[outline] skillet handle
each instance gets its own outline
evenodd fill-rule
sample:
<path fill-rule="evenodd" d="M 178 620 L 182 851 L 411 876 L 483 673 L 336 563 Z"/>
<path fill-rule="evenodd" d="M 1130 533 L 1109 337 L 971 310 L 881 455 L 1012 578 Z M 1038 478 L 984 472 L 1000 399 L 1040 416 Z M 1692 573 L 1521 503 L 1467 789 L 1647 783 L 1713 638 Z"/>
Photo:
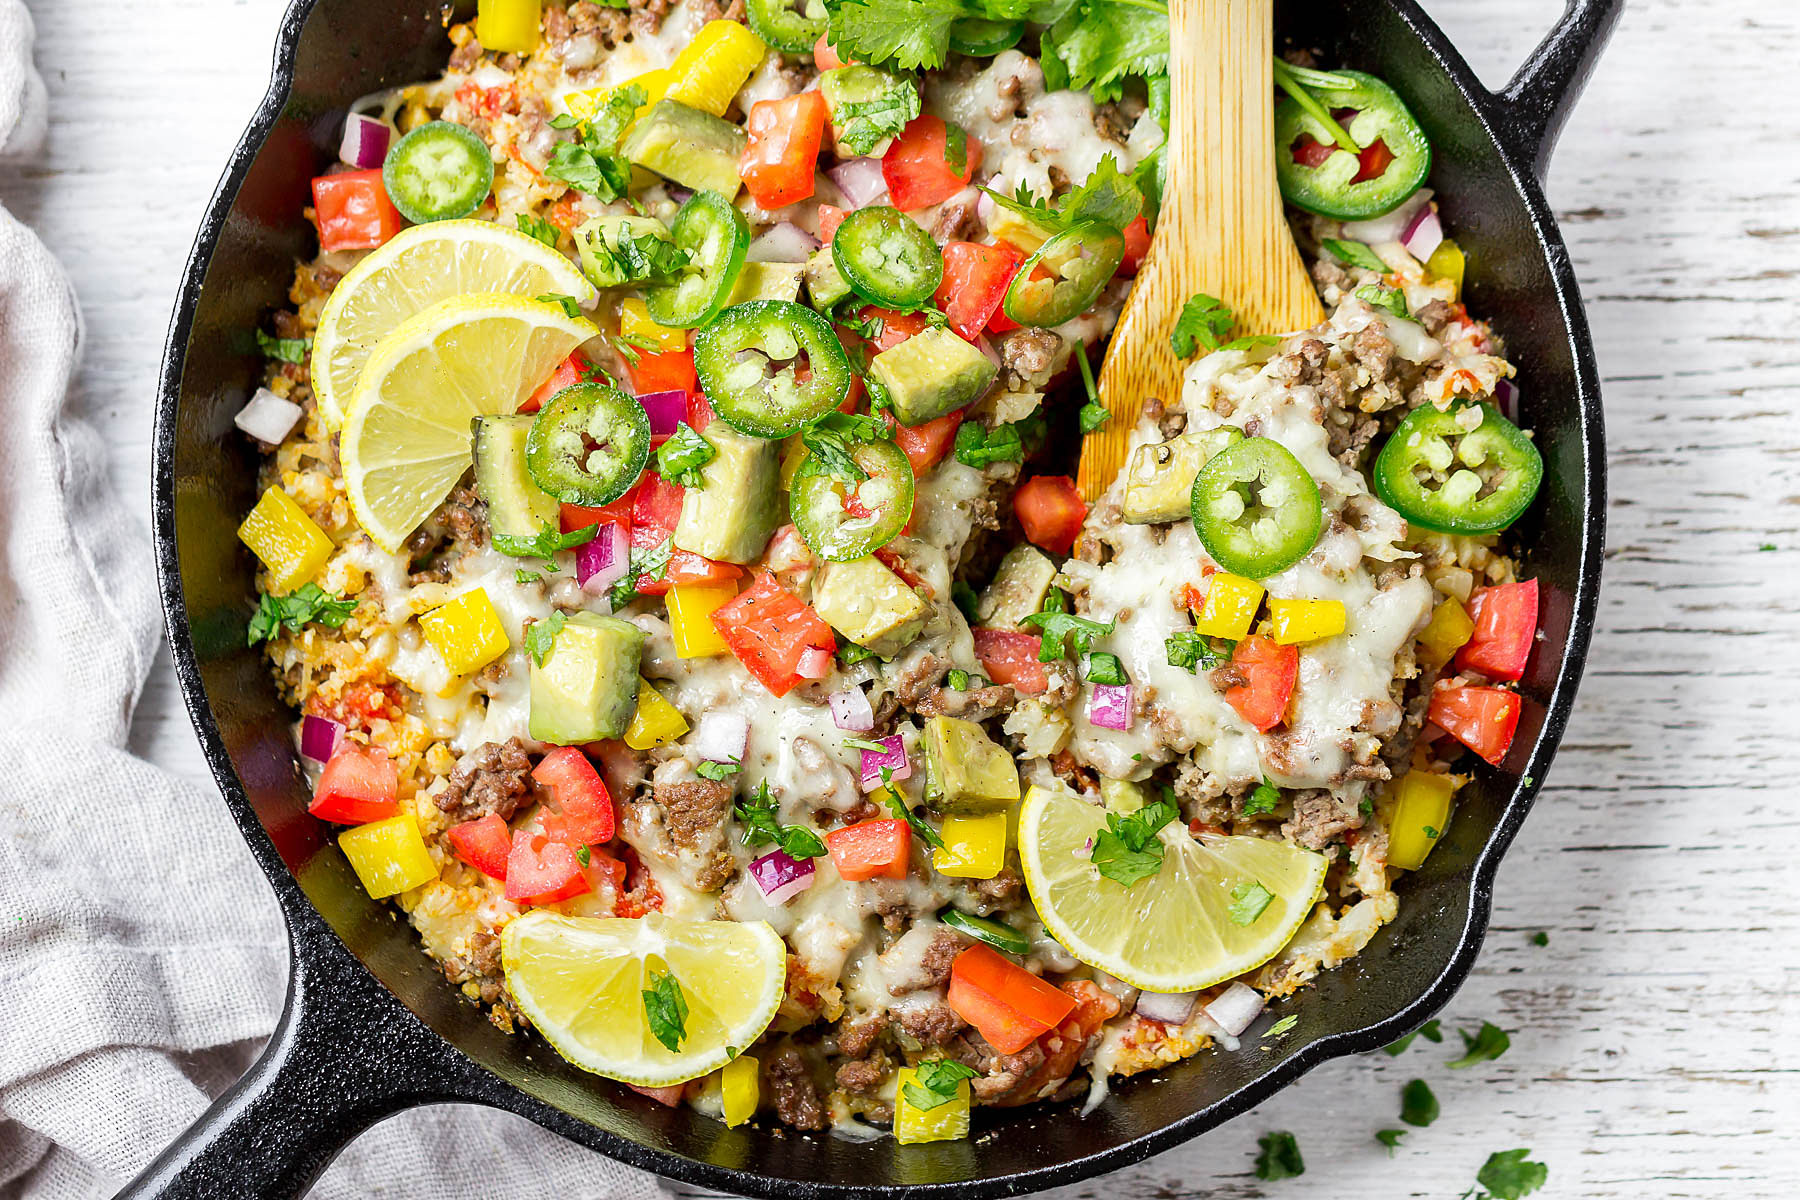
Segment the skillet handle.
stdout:
<path fill-rule="evenodd" d="M 1529 160 L 1540 180 L 1544 176 L 1558 135 L 1624 9 L 1625 0 L 1569 0 L 1563 16 L 1521 66 L 1509 83 L 1492 99 L 1493 119 L 1502 138 Z"/>

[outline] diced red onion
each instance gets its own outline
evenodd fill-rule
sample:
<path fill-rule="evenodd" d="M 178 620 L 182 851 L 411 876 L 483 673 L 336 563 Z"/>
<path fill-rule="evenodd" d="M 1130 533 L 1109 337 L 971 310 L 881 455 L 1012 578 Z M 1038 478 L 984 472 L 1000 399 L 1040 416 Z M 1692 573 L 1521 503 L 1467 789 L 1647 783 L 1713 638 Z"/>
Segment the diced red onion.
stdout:
<path fill-rule="evenodd" d="M 350 166 L 365 169 L 379 168 L 383 165 L 395 132 L 393 126 L 379 118 L 351 111 L 347 116 L 339 150 L 340 160 Z"/>
<path fill-rule="evenodd" d="M 1088 719 L 1094 726 L 1123 731 L 1131 729 L 1134 719 L 1134 696 L 1132 685 L 1094 685 L 1088 704 Z"/>
<path fill-rule="evenodd" d="M 820 244 L 819 239 L 790 222 L 781 222 L 758 234 L 748 247 L 747 262 L 805 263 Z"/>
<path fill-rule="evenodd" d="M 872 731 L 874 727 L 874 714 L 868 698 L 860 686 L 853 686 L 830 695 L 828 699 L 834 722 L 839 729 L 859 733 Z"/>
<path fill-rule="evenodd" d="M 1405 228 L 1400 239 L 1406 250 L 1421 262 L 1427 261 L 1443 241 L 1444 235 L 1441 220 L 1435 209 L 1428 204 L 1421 207 Z"/>
<path fill-rule="evenodd" d="M 832 652 L 820 647 L 808 647 L 801 655 L 796 666 L 796 672 L 802 679 L 817 680 L 825 678 L 830 672 L 833 660 Z"/>
<path fill-rule="evenodd" d="M 867 207 L 885 196 L 888 190 L 880 159 L 864 157 L 848 160 L 830 169 L 828 174 L 850 205 L 856 208 Z"/>
<path fill-rule="evenodd" d="M 1136 1011 L 1146 1018 L 1177 1026 L 1185 1024 L 1191 1015 L 1199 992 L 1167 993 L 1141 991 L 1137 1001 Z"/>
<path fill-rule="evenodd" d="M 303 717 L 301 732 L 300 750 L 303 756 L 319 763 L 328 763 L 342 742 L 346 732 L 344 725 L 324 717 L 308 714 Z"/>
<path fill-rule="evenodd" d="M 1204 1012 L 1230 1036 L 1235 1037 L 1243 1033 L 1264 1009 L 1264 998 L 1257 989 L 1241 982 L 1233 982 L 1228 988 L 1205 1007 Z"/>
<path fill-rule="evenodd" d="M 692 189 L 677 185 L 665 184 L 665 190 L 670 200 L 678 205 L 685 204 L 687 200 L 692 198 L 694 193 Z"/>
<path fill-rule="evenodd" d="M 888 749 L 882 752 L 862 750 L 861 767 L 861 783 L 864 791 L 872 791 L 881 786 L 883 768 L 889 769 L 893 780 L 903 780 L 910 777 L 912 770 L 901 735 L 895 734 L 879 740 Z"/>
<path fill-rule="evenodd" d="M 986 358 L 998 368 L 1004 368 L 1004 364 L 999 354 L 987 336 L 979 334 L 974 345 L 981 351 Z"/>
<path fill-rule="evenodd" d="M 1519 422 L 1520 390 L 1514 382 L 1508 379 L 1499 379 L 1494 383 L 1493 394 L 1497 409 L 1507 420 L 1515 423 Z"/>
<path fill-rule="evenodd" d="M 749 863 L 749 872 L 770 904 L 783 905 L 794 896 L 810 887 L 815 877 L 815 868 L 810 860 L 796 860 L 777 848 Z"/>
<path fill-rule="evenodd" d="M 235 426 L 250 436 L 270 445 L 278 445 L 288 436 L 303 414 L 300 406 L 279 397 L 267 388 L 259 388 L 250 401 L 234 418 Z"/>
<path fill-rule="evenodd" d="M 703 759 L 710 761 L 738 763 L 742 761 L 747 747 L 748 720 L 741 714 L 710 709 L 701 716 L 696 727 L 692 745 Z"/>
<path fill-rule="evenodd" d="M 653 438 L 665 438 L 672 435 L 677 427 L 686 417 L 687 391 L 674 389 L 641 394 L 636 397 L 648 415 Z"/>
<path fill-rule="evenodd" d="M 607 521 L 598 526 L 599 531 L 593 538 L 576 549 L 576 577 L 584 591 L 591 595 L 602 595 L 621 579 L 628 571 L 629 541 L 623 526 L 615 522 Z"/>
<path fill-rule="evenodd" d="M 1383 243 L 1398 242 L 1420 209 L 1427 206 L 1433 193 L 1430 189 L 1420 188 L 1392 211 L 1381 216 L 1362 221 L 1346 222 L 1341 229 L 1345 238 L 1361 241 L 1373 246 Z"/>
<path fill-rule="evenodd" d="M 679 1107 L 682 1102 L 686 1084 L 677 1084 L 660 1087 L 652 1087 L 630 1084 L 624 1085 L 637 1093 L 669 1107 Z"/>

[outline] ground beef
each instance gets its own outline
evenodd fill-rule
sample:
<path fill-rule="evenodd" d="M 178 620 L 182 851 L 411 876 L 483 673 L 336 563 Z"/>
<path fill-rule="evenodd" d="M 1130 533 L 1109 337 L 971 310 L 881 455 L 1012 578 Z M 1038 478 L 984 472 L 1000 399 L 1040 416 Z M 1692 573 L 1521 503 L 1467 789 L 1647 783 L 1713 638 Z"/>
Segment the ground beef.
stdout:
<path fill-rule="evenodd" d="M 1442 300 L 1432 300 L 1418 310 L 1413 316 L 1434 336 L 1439 335 L 1451 322 L 1454 310 L 1450 304 Z"/>
<path fill-rule="evenodd" d="M 1354 281 L 1348 271 L 1337 262 L 1329 258 L 1320 258 L 1311 265 L 1311 274 L 1320 291 L 1330 288 L 1337 288 L 1340 292 L 1348 290 Z"/>
<path fill-rule="evenodd" d="M 971 1033 L 958 1039 L 950 1048 L 950 1056 L 980 1073 L 971 1082 L 973 1097 L 977 1103 L 1003 1107 L 1028 1103 L 1039 1098 L 1038 1093 L 1048 1081 L 1043 1078 L 1046 1059 L 1043 1051 L 1034 1041 L 1017 1054 L 1002 1054 L 977 1033 Z"/>
<path fill-rule="evenodd" d="M 502 968 L 499 936 L 492 930 L 481 927 L 470 936 L 467 956 L 452 955 L 441 960 L 439 966 L 449 983 L 459 986 L 474 981 L 481 1004 L 494 1004 L 504 993 L 502 982 Z"/>
<path fill-rule="evenodd" d="M 902 706 L 915 711 L 930 693 L 936 690 L 952 665 L 950 661 L 935 654 L 925 653 L 901 670 L 892 680 L 894 695 Z"/>
<path fill-rule="evenodd" d="M 979 228 L 978 211 L 979 192 L 969 189 L 952 197 L 941 206 L 929 229 L 934 239 L 941 243 L 970 239 Z"/>
<path fill-rule="evenodd" d="M 436 514 L 452 541 L 462 546 L 479 547 L 486 543 L 485 506 L 474 488 L 460 485 L 445 501 Z"/>
<path fill-rule="evenodd" d="M 735 877 L 738 868 L 736 859 L 727 851 L 721 850 L 714 853 L 706 865 L 699 870 L 695 877 L 696 890 L 709 893 L 719 891 Z"/>
<path fill-rule="evenodd" d="M 970 691 L 934 686 L 914 705 L 914 711 L 923 716 L 943 715 L 978 722 L 985 721 L 1011 710 L 1016 701 L 1016 692 L 1008 685 L 991 685 L 986 687 Z"/>
<path fill-rule="evenodd" d="M 946 1045 L 967 1023 L 946 1005 L 936 1004 L 927 1006 L 898 1008 L 891 1014 L 903 1032 L 925 1047 L 932 1048 Z"/>
<path fill-rule="evenodd" d="M 711 842 L 723 822 L 731 804 L 732 788 L 724 782 L 697 778 L 679 782 L 658 784 L 653 787 L 653 797 L 662 810 L 665 825 L 672 841 L 682 849 L 695 849 Z"/>
<path fill-rule="evenodd" d="M 1322 850 L 1342 837 L 1348 831 L 1361 828 L 1365 819 L 1355 807 L 1346 807 L 1337 802 L 1328 790 L 1315 789 L 1297 793 L 1293 799 L 1293 817 L 1282 825 L 1282 832 L 1285 837 L 1313 850 Z"/>
<path fill-rule="evenodd" d="M 653 35 L 658 32 L 671 6 L 674 0 L 633 0 L 630 4 L 630 24 L 633 32 L 639 35 Z"/>
<path fill-rule="evenodd" d="M 926 951 L 921 964 L 924 977 L 923 988 L 944 988 L 948 983 L 953 962 L 967 945 L 960 935 L 949 929 L 941 929 Z"/>
<path fill-rule="evenodd" d="M 847 1022 L 840 1024 L 837 1037 L 839 1054 L 852 1059 L 867 1058 L 876 1048 L 889 1023 L 886 1014 L 878 1013 L 863 1021 L 852 1024 Z"/>
<path fill-rule="evenodd" d="M 1136 119 L 1125 112 L 1117 102 L 1108 102 L 1096 106 L 1094 110 L 1093 123 L 1096 131 L 1102 138 L 1123 146 L 1129 138 Z"/>
<path fill-rule="evenodd" d="M 515 737 L 504 743 L 488 742 L 478 748 L 452 771 L 447 788 L 435 798 L 438 809 L 457 822 L 474 820 L 493 812 L 506 821 L 534 794 L 531 773 L 533 764 L 523 739 Z"/>
<path fill-rule="evenodd" d="M 826 1114 L 819 1092 L 806 1059 L 796 1047 L 789 1045 L 771 1055 L 763 1070 L 764 1087 L 783 1123 L 804 1130 L 820 1130 L 826 1127 Z"/>
<path fill-rule="evenodd" d="M 846 1092 L 860 1094 L 872 1094 L 878 1090 L 887 1073 L 886 1055 L 879 1055 L 867 1060 L 856 1060 L 843 1063 L 837 1068 L 835 1079 L 838 1088 Z"/>
<path fill-rule="evenodd" d="M 998 351 L 1006 371 L 1005 383 L 1009 390 L 1018 391 L 1026 390 L 1045 381 L 1062 343 L 1061 336 L 1051 331 L 1039 328 L 1023 328 L 1005 334 L 999 341 Z"/>
<path fill-rule="evenodd" d="M 1393 378 L 1394 372 L 1395 347 L 1378 321 L 1372 322 L 1356 333 L 1351 345 L 1352 354 L 1356 361 L 1369 370 L 1372 380 L 1383 380 Z"/>
<path fill-rule="evenodd" d="M 448 67 L 451 72 L 466 73 L 473 71 L 484 52 L 471 27 L 464 26 L 468 33 L 467 39 L 454 49 L 448 60 Z"/>

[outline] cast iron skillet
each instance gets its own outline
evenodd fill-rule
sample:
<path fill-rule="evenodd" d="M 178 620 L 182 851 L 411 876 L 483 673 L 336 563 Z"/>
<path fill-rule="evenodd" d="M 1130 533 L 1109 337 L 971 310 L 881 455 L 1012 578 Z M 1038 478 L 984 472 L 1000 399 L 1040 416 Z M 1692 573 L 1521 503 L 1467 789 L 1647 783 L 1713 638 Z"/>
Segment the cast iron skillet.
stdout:
<path fill-rule="evenodd" d="M 437 0 L 294 0 L 280 31 L 273 85 L 233 155 L 200 229 L 171 323 L 158 398 L 153 493 L 156 551 L 173 658 L 202 746 L 228 804 L 285 912 L 293 956 L 286 1010 L 265 1052 L 249 1073 L 121 1194 L 132 1197 L 299 1196 L 351 1138 L 380 1119 L 418 1103 L 469 1102 L 504 1108 L 623 1161 L 707 1188 L 780 1197 L 992 1197 L 1065 1184 L 1139 1161 L 1243 1113 L 1324 1060 L 1379 1047 L 1441 1008 L 1471 969 L 1486 927 L 1496 866 L 1524 819 L 1564 729 L 1588 644 L 1601 568 L 1604 508 L 1602 420 L 1596 370 L 1574 275 L 1539 182 L 1552 143 L 1624 0 L 1576 0 L 1503 92 L 1490 94 L 1413 0 L 1285 0 L 1282 34 L 1391 81 L 1410 102 L 1436 149 L 1433 185 L 1470 262 L 1468 304 L 1504 334 L 1548 468 L 1541 496 L 1518 535 L 1527 573 L 1543 581 L 1543 636 L 1521 686 L 1528 703 L 1510 763 L 1464 789 L 1454 824 L 1423 870 L 1404 879 L 1400 915 L 1359 957 L 1285 1007 L 1300 1019 L 1288 1035 L 1125 1083 L 1089 1117 L 1067 1105 L 978 1112 L 975 1139 L 910 1147 L 724 1126 L 688 1110 L 666 1108 L 566 1065 L 539 1042 L 500 1034 L 445 983 L 391 908 L 368 899 L 322 826 L 308 815 L 288 723 L 261 653 L 244 648 L 254 566 L 233 532 L 254 499 L 255 455 L 231 424 L 262 370 L 249 333 L 285 296 L 295 259 L 313 252 L 302 212 L 310 177 L 332 157 L 338 115 L 355 96 L 440 72 L 448 47 Z"/>

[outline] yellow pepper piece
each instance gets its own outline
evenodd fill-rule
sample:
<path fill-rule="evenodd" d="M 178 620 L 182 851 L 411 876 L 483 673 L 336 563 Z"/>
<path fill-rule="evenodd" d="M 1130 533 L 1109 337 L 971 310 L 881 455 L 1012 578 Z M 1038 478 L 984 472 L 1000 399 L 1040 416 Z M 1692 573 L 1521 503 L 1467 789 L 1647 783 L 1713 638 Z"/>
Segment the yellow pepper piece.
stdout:
<path fill-rule="evenodd" d="M 1458 243 L 1446 237 L 1423 264 L 1430 275 L 1449 281 L 1453 287 L 1452 301 L 1460 299 L 1466 264 L 1465 256 Z"/>
<path fill-rule="evenodd" d="M 1346 612 L 1342 602 L 1335 600 L 1288 599 L 1271 597 L 1269 601 L 1271 631 L 1275 642 L 1284 645 L 1316 641 L 1342 634 L 1346 627 Z"/>
<path fill-rule="evenodd" d="M 1395 785 L 1395 797 L 1390 824 L 1388 858 L 1388 865 L 1407 870 L 1418 870 L 1448 825 L 1452 798 L 1459 785 L 1454 777 L 1412 770 Z"/>
<path fill-rule="evenodd" d="M 767 51 L 766 45 L 748 27 L 735 21 L 720 19 L 709 22 L 681 52 L 670 69 L 675 81 L 665 93 L 666 98 L 721 117 L 737 93 L 761 63 Z"/>
<path fill-rule="evenodd" d="M 741 1055 L 727 1064 L 721 1071 L 721 1083 L 723 1118 L 727 1127 L 735 1127 L 750 1119 L 756 1112 L 760 1102 L 759 1061 L 755 1056 Z"/>
<path fill-rule="evenodd" d="M 1212 575 L 1202 611 L 1196 616 L 1196 631 L 1202 635 L 1234 640 L 1242 639 L 1249 631 L 1264 595 L 1264 589 L 1253 581 L 1234 574 L 1222 572 Z"/>
<path fill-rule="evenodd" d="M 689 730 L 689 725 L 681 713 L 660 692 L 647 681 L 641 681 L 637 696 L 637 706 L 632 719 L 623 736 L 624 742 L 632 749 L 641 751 L 676 740 Z"/>
<path fill-rule="evenodd" d="M 1427 652 L 1431 664 L 1441 666 L 1449 661 L 1456 651 L 1469 641 L 1474 631 L 1474 624 L 1463 605 L 1454 597 L 1446 597 L 1434 610 L 1426 627 L 1418 634 L 1417 639 Z"/>
<path fill-rule="evenodd" d="M 420 616 L 419 622 L 426 640 L 437 650 L 453 676 L 460 677 L 473 673 L 497 659 L 511 646 L 496 610 L 484 589 L 477 587 L 453 600 Z"/>
<path fill-rule="evenodd" d="M 624 300 L 621 306 L 621 337 L 650 344 L 656 352 L 680 351 L 688 346 L 688 333 L 687 329 L 666 327 L 657 323 L 649 316 L 645 302 L 640 297 Z"/>
<path fill-rule="evenodd" d="M 802 441 L 800 435 L 792 435 L 784 443 L 781 465 L 781 485 L 784 495 L 791 489 L 793 478 L 810 453 Z"/>
<path fill-rule="evenodd" d="M 370 896 L 379 899 L 420 886 L 436 878 L 438 873 L 425 844 L 416 817 L 410 813 L 403 814 L 351 828 L 338 835 L 340 847 Z"/>
<path fill-rule="evenodd" d="M 291 496 L 277 486 L 270 486 L 238 528 L 238 536 L 261 560 L 270 572 L 270 589 L 273 594 L 284 595 L 312 580 L 335 550 L 332 541 Z"/>
<path fill-rule="evenodd" d="M 907 1085 L 919 1086 L 915 1068 L 903 1068 L 898 1071 L 893 1132 L 896 1141 L 902 1144 L 916 1144 L 935 1141 L 960 1139 L 968 1135 L 970 1127 L 971 1092 L 968 1079 L 958 1080 L 956 1098 L 929 1109 L 919 1109 L 907 1096 Z"/>
<path fill-rule="evenodd" d="M 540 0 L 479 0 L 476 24 L 476 35 L 483 49 L 493 52 L 527 54 L 535 50 L 538 44 L 540 13 Z"/>
<path fill-rule="evenodd" d="M 567 93 L 563 100 L 570 114 L 581 120 L 591 119 L 600 109 L 605 100 L 615 91 L 634 85 L 644 89 L 646 100 L 637 110 L 639 115 L 666 95 L 675 79 L 673 72 L 665 68 L 658 68 L 633 77 L 616 87 L 602 87 Z"/>
<path fill-rule="evenodd" d="M 970 816 L 949 815 L 944 818 L 940 832 L 946 847 L 933 852 L 933 866 L 941 874 L 958 878 L 989 879 L 995 877 L 1005 865 L 1008 815 L 1002 812 Z"/>
<path fill-rule="evenodd" d="M 720 584 L 685 584 L 672 587 L 666 597 L 673 638 L 678 656 L 685 659 L 715 656 L 726 653 L 729 648 L 712 622 L 712 614 L 737 596 L 737 587 L 733 581 Z"/>

